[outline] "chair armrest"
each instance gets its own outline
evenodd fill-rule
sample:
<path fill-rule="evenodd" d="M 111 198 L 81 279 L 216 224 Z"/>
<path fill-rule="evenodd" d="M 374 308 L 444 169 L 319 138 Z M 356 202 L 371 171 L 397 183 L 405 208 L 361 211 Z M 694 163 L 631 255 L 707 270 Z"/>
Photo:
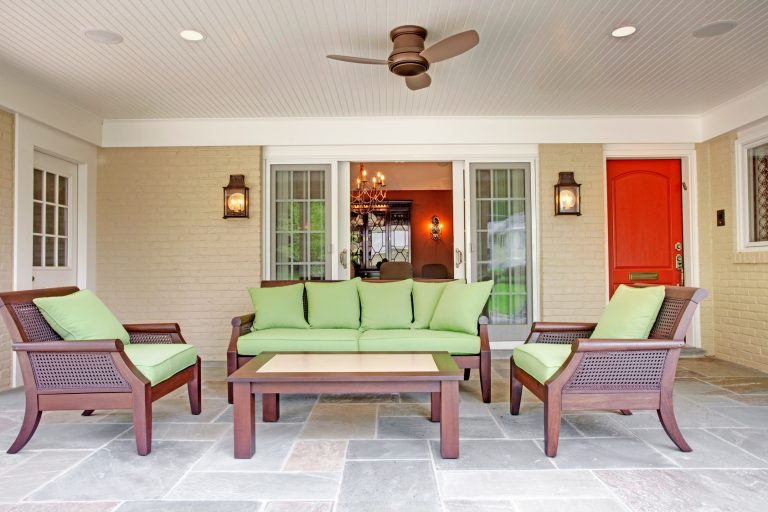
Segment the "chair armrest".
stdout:
<path fill-rule="evenodd" d="M 128 332 L 143 333 L 180 333 L 180 328 L 178 323 L 145 323 L 141 324 L 123 324 L 123 326 Z"/>
<path fill-rule="evenodd" d="M 607 352 L 630 351 L 655 350 L 669 350 L 682 348 L 684 345 L 684 341 L 664 340 L 630 339 L 576 339 L 572 345 L 572 352 Z"/>
<path fill-rule="evenodd" d="M 231 324 L 234 328 L 236 326 L 239 327 L 246 327 L 250 328 L 255 319 L 255 313 L 251 313 L 235 317 L 232 319 Z"/>
<path fill-rule="evenodd" d="M 531 330 L 533 332 L 553 332 L 576 331 L 589 331 L 594 330 L 597 324 L 596 323 L 578 322 L 533 322 Z"/>
<path fill-rule="evenodd" d="M 238 338 L 251 330 L 255 317 L 255 313 L 251 313 L 235 317 L 231 321 L 232 329 L 230 339 L 230 343 L 228 349 L 228 353 L 236 354 L 237 350 L 236 347 Z"/>
<path fill-rule="evenodd" d="M 122 341 L 118 339 L 112 340 L 65 341 L 13 343 L 12 347 L 14 351 L 25 352 L 56 352 L 60 353 L 75 352 L 123 352 L 123 345 Z"/>

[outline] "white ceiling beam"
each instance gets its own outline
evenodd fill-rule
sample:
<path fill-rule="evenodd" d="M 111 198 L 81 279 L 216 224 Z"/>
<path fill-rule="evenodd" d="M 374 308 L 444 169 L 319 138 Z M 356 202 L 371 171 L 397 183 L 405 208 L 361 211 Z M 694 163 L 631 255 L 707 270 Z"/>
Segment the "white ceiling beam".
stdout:
<path fill-rule="evenodd" d="M 702 140 L 707 140 L 732 130 L 744 127 L 768 117 L 768 83 L 761 86 L 720 105 L 702 114 L 701 121 Z"/>

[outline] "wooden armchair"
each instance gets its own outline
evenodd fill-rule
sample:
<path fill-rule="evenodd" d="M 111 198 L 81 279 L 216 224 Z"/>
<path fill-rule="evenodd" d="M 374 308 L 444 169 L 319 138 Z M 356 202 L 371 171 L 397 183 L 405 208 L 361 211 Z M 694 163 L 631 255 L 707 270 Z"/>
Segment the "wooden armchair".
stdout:
<path fill-rule="evenodd" d="M 92 341 L 64 341 L 48 324 L 32 300 L 39 297 L 65 296 L 78 291 L 77 287 L 58 288 L 0 293 L 0 310 L 14 342 L 13 348 L 18 354 L 26 396 L 25 414 L 18 436 L 7 452 L 13 454 L 21 450 L 31 438 L 38 426 L 43 410 L 83 410 L 83 416 L 89 416 L 97 409 L 132 409 L 138 455 L 145 455 L 151 452 L 152 415 L 152 402 L 187 384 L 192 415 L 201 414 L 200 358 L 191 366 L 154 385 L 136 368 L 125 353 L 122 341 L 115 339 Z M 177 323 L 157 324 L 124 324 L 125 329 L 129 332 L 131 344 L 160 344 L 185 343 Z"/>
<path fill-rule="evenodd" d="M 551 343 L 571 345 L 571 353 L 555 374 L 542 384 L 515 364 L 514 355 L 510 360 L 510 411 L 514 416 L 519 413 L 523 385 L 544 402 L 545 454 L 553 458 L 557 451 L 562 410 L 618 409 L 623 414 L 631 414 L 631 409 L 656 410 L 664 430 L 681 451 L 691 452 L 677 425 L 672 400 L 676 367 L 685 336 L 699 302 L 709 294 L 705 289 L 667 286 L 664 300 L 648 339 L 637 340 L 621 339 L 588 339 L 596 327 L 596 323 L 554 322 L 535 322 L 526 343 Z"/>

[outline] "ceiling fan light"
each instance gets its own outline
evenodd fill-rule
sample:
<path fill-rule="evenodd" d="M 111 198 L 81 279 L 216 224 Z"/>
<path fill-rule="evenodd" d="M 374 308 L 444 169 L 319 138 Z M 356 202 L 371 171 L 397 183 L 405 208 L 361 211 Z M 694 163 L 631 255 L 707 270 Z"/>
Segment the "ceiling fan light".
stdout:
<path fill-rule="evenodd" d="M 614 29 L 611 33 L 612 37 L 619 38 L 627 37 L 635 33 L 638 27 L 631 25 L 624 25 L 626 26 L 621 26 Z"/>
<path fill-rule="evenodd" d="M 184 29 L 179 32 L 179 36 L 183 39 L 187 41 L 194 42 L 198 42 L 203 40 L 206 38 L 205 34 L 197 30 L 191 29 Z"/>

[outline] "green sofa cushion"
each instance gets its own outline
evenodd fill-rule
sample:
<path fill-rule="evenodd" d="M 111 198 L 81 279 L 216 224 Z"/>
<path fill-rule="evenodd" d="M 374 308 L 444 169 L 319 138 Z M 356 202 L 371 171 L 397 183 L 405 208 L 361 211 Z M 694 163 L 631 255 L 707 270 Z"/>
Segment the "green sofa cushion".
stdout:
<path fill-rule="evenodd" d="M 306 282 L 305 285 L 307 294 L 309 323 L 312 328 L 341 329 L 358 329 L 360 325 L 360 301 L 358 293 L 358 287 L 359 277 L 351 280 L 331 283 L 315 282 Z"/>
<path fill-rule="evenodd" d="M 260 288 L 250 288 L 249 293 L 255 310 L 255 319 L 252 327 L 253 331 L 277 327 L 286 328 L 310 328 L 305 318 L 303 301 L 304 283 L 299 283 L 294 285 Z"/>
<path fill-rule="evenodd" d="M 648 337 L 657 317 L 665 296 L 665 286 L 655 286 L 636 288 L 623 285 L 619 285 L 600 318 L 590 338 L 601 339 L 644 339 Z"/>
<path fill-rule="evenodd" d="M 379 329 L 406 329 L 410 327 L 413 320 L 412 316 L 411 293 L 414 284 L 412 279 L 399 280 L 401 281 L 379 283 L 358 281 L 358 289 L 361 306 L 361 326 L 362 330 Z"/>
<path fill-rule="evenodd" d="M 356 352 L 358 348 L 358 338 L 361 332 L 356 329 L 294 329 L 274 328 L 248 333 L 238 338 L 237 345 L 237 352 L 241 355 L 255 356 L 263 352 Z"/>
<path fill-rule="evenodd" d="M 439 330 L 461 332 L 472 334 L 477 334 L 477 323 L 493 286 L 493 281 L 481 281 L 483 282 L 469 283 L 453 282 L 446 286 L 439 300 L 429 326 L 430 330 Z"/>
<path fill-rule="evenodd" d="M 450 283 L 446 282 L 420 282 L 418 281 L 413 283 L 412 299 L 413 301 L 413 315 L 414 317 L 412 327 L 415 329 L 424 329 L 428 328 L 440 298 L 445 288 Z"/>
<path fill-rule="evenodd" d="M 133 344 L 124 346 L 125 353 L 138 370 L 148 379 L 153 386 L 166 380 L 180 371 L 195 364 L 197 360 L 197 351 L 194 346 L 186 344 Z"/>
<path fill-rule="evenodd" d="M 387 330 L 370 330 L 362 333 L 358 342 L 360 352 L 406 352 L 410 351 L 429 352 L 446 351 L 453 355 L 479 354 L 480 350 L 480 340 L 479 336 L 449 331 L 437 331 L 425 329 L 389 329 Z"/>
<path fill-rule="evenodd" d="M 97 296 L 89 290 L 81 290 L 66 296 L 34 298 L 33 302 L 38 308 L 47 322 L 64 340 L 110 340 L 119 339 L 125 344 L 130 344 L 130 336 L 120 322 Z"/>
<path fill-rule="evenodd" d="M 555 374 L 569 356 L 571 352 L 571 344 L 530 343 L 526 343 L 513 349 L 513 357 L 515 365 L 543 384 L 551 377 Z"/>

